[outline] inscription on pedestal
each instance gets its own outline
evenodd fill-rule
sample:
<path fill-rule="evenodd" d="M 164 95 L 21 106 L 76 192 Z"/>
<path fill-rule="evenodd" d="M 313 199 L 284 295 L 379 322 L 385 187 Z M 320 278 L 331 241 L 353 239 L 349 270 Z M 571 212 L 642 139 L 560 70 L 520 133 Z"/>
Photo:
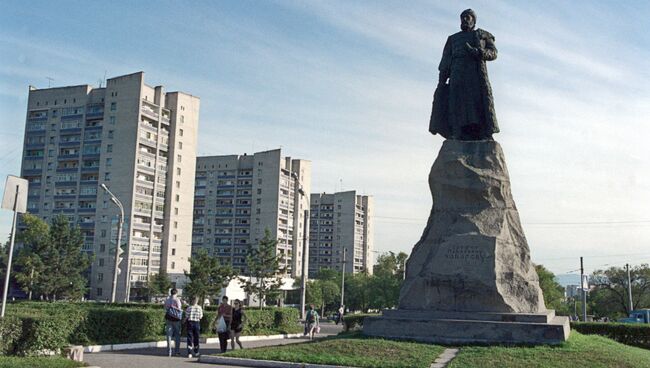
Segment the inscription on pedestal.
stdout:
<path fill-rule="evenodd" d="M 472 264 L 476 265 L 485 263 L 489 256 L 487 252 L 479 246 L 467 245 L 457 246 L 448 248 L 445 253 L 444 256 L 445 259 L 452 262 L 468 264 Z"/>

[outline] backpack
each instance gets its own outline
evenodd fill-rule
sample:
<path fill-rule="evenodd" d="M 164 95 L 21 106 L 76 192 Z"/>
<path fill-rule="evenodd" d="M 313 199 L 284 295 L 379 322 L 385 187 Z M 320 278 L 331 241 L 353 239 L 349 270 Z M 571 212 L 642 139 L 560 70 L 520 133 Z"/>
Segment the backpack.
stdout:
<path fill-rule="evenodd" d="M 309 311 L 307 314 L 307 321 L 310 323 L 314 323 L 316 321 L 316 317 L 317 313 L 314 311 Z"/>

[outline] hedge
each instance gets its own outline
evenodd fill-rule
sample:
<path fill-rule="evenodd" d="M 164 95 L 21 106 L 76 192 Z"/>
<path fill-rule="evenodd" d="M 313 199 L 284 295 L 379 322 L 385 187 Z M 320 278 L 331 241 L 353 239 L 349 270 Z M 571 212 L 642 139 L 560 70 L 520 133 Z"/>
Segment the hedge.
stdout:
<path fill-rule="evenodd" d="M 643 348 L 650 349 L 650 324 L 623 323 L 583 322 L 571 322 L 571 328 L 583 334 L 594 334 L 607 337 L 624 344 Z"/>
<path fill-rule="evenodd" d="M 30 302 L 10 304 L 8 313 L 10 317 L 0 321 L 0 354 L 34 356 L 57 350 L 71 344 L 87 345 L 96 344 L 113 344 L 163 340 L 165 321 L 162 305 L 151 304 L 147 306 L 141 304 L 136 307 L 114 307 L 108 304 L 84 303 L 38 303 Z M 301 328 L 298 322 L 298 310 L 291 308 L 268 308 L 260 310 L 253 309 L 244 311 L 248 319 L 242 335 L 273 334 L 299 332 Z M 201 322 L 203 335 L 212 335 L 217 312 L 206 311 Z"/>
<path fill-rule="evenodd" d="M 363 324 L 365 317 L 372 316 L 378 316 L 378 314 L 351 314 L 349 315 L 344 315 L 343 320 L 344 327 L 344 331 L 351 331 L 357 329 L 363 329 Z"/>

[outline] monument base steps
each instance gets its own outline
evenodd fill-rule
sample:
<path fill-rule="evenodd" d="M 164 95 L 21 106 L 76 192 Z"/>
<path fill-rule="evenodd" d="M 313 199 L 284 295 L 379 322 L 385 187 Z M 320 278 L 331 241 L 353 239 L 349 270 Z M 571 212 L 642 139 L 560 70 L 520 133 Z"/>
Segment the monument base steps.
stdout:
<path fill-rule="evenodd" d="M 570 331 L 569 321 L 568 317 L 555 316 L 554 310 L 534 314 L 512 313 L 443 312 L 404 310 L 386 310 L 382 316 L 374 317 L 366 317 L 364 321 L 363 333 L 369 336 L 433 343 L 450 344 L 476 344 L 480 345 L 503 344 L 531 345 L 544 344 L 559 344 L 568 339 Z"/>

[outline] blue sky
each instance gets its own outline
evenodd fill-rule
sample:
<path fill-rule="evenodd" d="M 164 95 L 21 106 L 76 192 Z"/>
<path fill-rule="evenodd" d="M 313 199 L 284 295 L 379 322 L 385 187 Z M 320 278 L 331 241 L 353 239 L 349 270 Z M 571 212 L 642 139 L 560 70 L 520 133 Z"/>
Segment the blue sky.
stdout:
<path fill-rule="evenodd" d="M 478 13 L 478 26 L 495 34 L 499 57 L 488 65 L 501 132 L 494 137 L 504 148 L 514 194 L 534 260 L 561 274 L 578 268 L 581 255 L 588 270 L 612 265 L 650 263 L 650 146 L 647 138 L 650 134 L 650 37 L 646 26 L 650 3 L 602 1 L 456 1 L 452 2 L 306 1 L 135 2 L 105 1 L 11 1 L 4 2 L 0 18 L 0 176 L 19 173 L 28 86 L 48 87 L 47 77 L 53 78 L 52 86 L 98 83 L 103 78 L 145 70 L 147 83 L 194 94 L 201 98 L 199 155 L 245 153 L 281 147 L 288 156 L 313 160 L 313 191 L 356 190 L 376 197 L 376 250 L 409 251 L 421 234 L 431 205 L 426 179 L 443 139 L 426 132 L 439 61 L 446 36 L 459 31 L 459 13 L 470 6 Z M 9 234 L 10 214 L 3 210 L 0 216 L 0 237 Z"/>

